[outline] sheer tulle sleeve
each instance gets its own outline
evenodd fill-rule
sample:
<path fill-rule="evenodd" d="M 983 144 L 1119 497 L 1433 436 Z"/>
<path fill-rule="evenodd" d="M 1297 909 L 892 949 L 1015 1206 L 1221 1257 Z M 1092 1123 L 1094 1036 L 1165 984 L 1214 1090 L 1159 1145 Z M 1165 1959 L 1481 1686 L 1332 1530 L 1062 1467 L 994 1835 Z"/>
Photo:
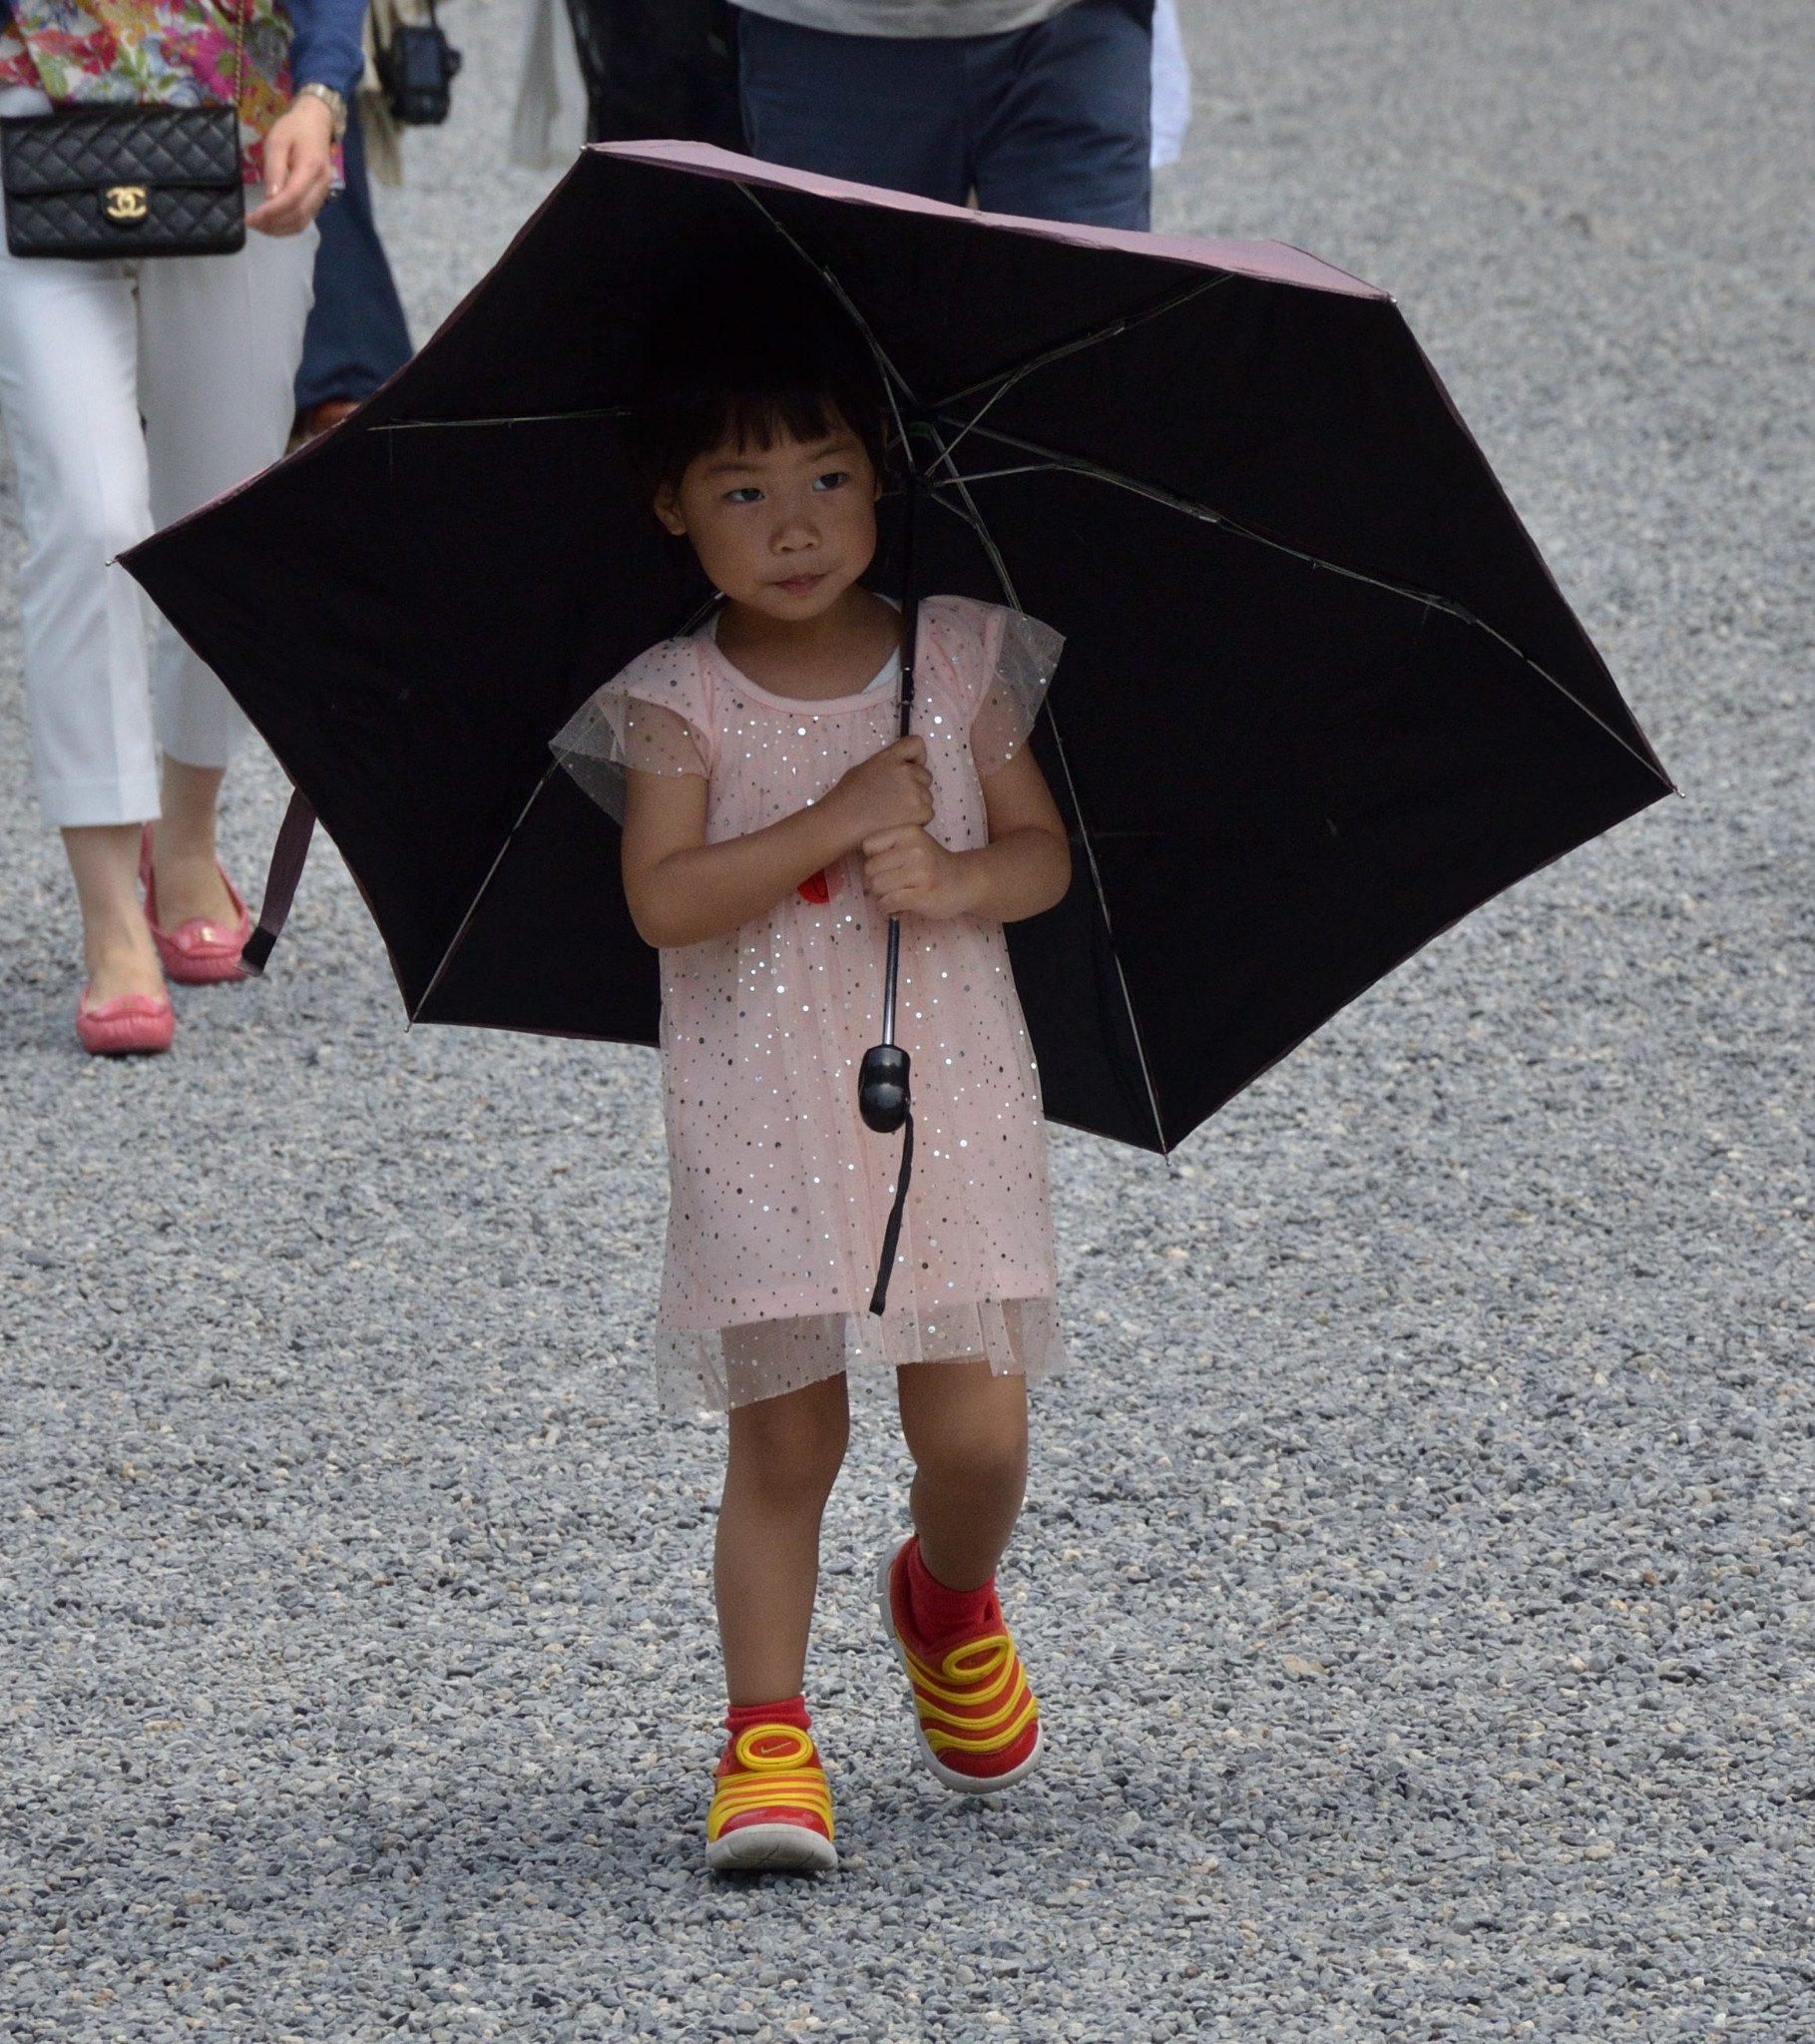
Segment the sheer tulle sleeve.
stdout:
<path fill-rule="evenodd" d="M 971 730 L 972 755 L 979 777 L 987 777 L 1001 768 L 1022 749 L 1036 721 L 1063 650 L 1064 637 L 1043 622 L 1015 611 L 999 610 L 992 615 L 1001 625 L 993 662 Z"/>
<path fill-rule="evenodd" d="M 689 773 L 709 778 L 712 753 L 707 688 L 696 654 L 683 641 L 653 648 L 597 692 L 551 741 L 551 751 L 584 791 L 621 822 L 624 816 L 627 769 L 664 775 Z"/>

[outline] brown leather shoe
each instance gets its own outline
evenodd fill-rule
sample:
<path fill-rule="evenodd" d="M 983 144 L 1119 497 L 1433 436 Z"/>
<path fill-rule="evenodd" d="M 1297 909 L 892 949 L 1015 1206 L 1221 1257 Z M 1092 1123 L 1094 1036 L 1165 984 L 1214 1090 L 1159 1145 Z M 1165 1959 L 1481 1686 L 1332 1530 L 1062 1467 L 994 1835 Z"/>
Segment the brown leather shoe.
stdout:
<path fill-rule="evenodd" d="M 287 450 L 291 451 L 332 428 L 358 408 L 357 400 L 333 398 L 321 401 L 296 413 Z"/>

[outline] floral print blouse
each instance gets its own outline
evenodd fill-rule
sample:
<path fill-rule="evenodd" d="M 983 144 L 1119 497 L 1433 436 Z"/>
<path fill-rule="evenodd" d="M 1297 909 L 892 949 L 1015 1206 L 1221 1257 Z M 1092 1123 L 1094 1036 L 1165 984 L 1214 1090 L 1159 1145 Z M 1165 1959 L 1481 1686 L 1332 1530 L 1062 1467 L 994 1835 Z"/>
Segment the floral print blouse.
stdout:
<path fill-rule="evenodd" d="M 327 46 L 305 74 L 349 93 L 359 68 L 358 35 L 365 0 L 285 4 L 285 0 L 10 0 L 0 38 L 0 87 L 25 86 L 44 92 L 54 105 L 83 104 L 198 106 L 212 101 L 237 104 L 247 184 L 262 182 L 262 140 L 291 103 L 292 39 L 303 43 L 306 14 L 310 42 Z M 354 67 L 343 77 L 331 74 L 347 67 L 340 43 L 346 42 Z M 240 10 L 243 14 L 243 63 L 240 54 Z"/>

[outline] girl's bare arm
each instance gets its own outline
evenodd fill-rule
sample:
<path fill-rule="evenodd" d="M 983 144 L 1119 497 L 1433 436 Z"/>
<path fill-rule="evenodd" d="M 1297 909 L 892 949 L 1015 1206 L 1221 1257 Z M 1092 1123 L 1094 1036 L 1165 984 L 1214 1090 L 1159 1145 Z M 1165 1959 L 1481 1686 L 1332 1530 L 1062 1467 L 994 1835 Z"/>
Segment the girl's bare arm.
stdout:
<path fill-rule="evenodd" d="M 877 832 L 931 820 L 932 809 L 923 739 L 903 739 L 851 769 L 822 800 L 756 832 L 710 844 L 705 841 L 707 781 L 698 774 L 630 773 L 623 843 L 623 877 L 632 918 L 645 941 L 660 948 L 679 948 L 729 932 L 767 911 L 816 871 L 844 856 Z"/>
<path fill-rule="evenodd" d="M 919 825 L 896 825 L 863 839 L 866 884 L 882 910 L 944 919 L 966 913 L 1001 923 L 1027 918 L 1057 904 L 1070 888 L 1071 852 L 1064 824 L 1041 770 L 1026 748 L 982 782 L 990 830 L 989 845 L 956 853 L 944 848 Z"/>

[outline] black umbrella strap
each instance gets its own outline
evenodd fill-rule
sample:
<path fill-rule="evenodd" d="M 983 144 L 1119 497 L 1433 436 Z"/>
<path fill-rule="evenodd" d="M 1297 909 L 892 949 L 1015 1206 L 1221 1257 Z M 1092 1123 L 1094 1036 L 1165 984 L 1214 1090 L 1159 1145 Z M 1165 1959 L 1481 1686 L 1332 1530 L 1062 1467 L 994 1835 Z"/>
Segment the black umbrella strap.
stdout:
<path fill-rule="evenodd" d="M 260 976 L 288 915 L 307 855 L 315 821 L 315 810 L 299 790 L 293 790 L 273 848 L 258 920 L 241 953 L 241 971 L 248 976 Z"/>
<path fill-rule="evenodd" d="M 885 1312 L 892 1270 L 898 1250 L 906 1200 L 911 1180 L 914 1146 L 914 1126 L 911 1108 L 905 1117 L 900 1167 L 894 1201 L 885 1231 L 876 1282 L 869 1308 L 871 1315 L 881 1316 Z"/>

